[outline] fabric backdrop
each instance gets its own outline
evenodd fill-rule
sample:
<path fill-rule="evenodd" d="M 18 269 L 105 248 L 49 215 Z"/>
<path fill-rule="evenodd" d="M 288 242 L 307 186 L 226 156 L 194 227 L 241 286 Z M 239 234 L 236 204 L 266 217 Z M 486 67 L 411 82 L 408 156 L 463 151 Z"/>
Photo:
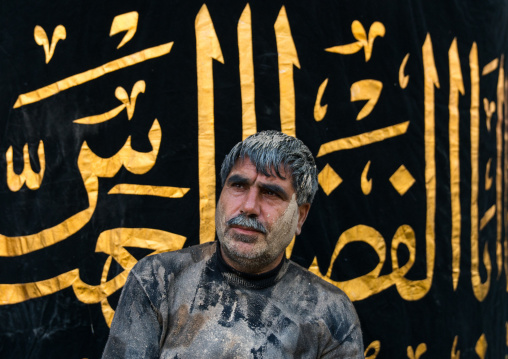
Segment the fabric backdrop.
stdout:
<path fill-rule="evenodd" d="M 508 1 L 424 1 L 276 0 L 270 1 L 216 0 L 130 1 L 2 0 L 0 10 L 0 358 L 100 358 L 123 284 L 130 269 L 143 256 L 215 240 L 214 215 L 220 187 L 218 172 L 223 157 L 234 144 L 258 130 L 276 129 L 304 140 L 316 157 L 320 187 L 303 231 L 286 253 L 290 258 L 345 291 L 355 303 L 362 324 L 367 358 L 508 358 L 508 232 L 506 228 L 508 200 L 508 120 L 507 107 Z"/>

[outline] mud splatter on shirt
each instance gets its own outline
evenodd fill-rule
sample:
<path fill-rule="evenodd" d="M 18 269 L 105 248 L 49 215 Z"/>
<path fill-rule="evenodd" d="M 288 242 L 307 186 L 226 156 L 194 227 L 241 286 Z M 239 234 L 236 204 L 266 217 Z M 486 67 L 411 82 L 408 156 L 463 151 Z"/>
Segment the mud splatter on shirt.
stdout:
<path fill-rule="evenodd" d="M 133 268 L 125 285 L 114 318 L 103 358 L 193 358 L 363 358 L 363 344 L 359 321 L 353 305 L 343 292 L 289 260 L 285 260 L 272 272 L 259 276 L 247 275 L 235 271 L 223 261 L 217 248 L 217 241 L 172 252 L 146 257 Z"/>

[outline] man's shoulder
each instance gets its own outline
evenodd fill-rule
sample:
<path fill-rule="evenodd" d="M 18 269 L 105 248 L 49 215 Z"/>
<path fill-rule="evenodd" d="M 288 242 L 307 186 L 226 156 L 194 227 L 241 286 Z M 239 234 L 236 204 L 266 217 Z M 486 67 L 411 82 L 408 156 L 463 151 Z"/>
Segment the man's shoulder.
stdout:
<path fill-rule="evenodd" d="M 169 292 L 174 285 L 178 286 L 178 282 L 188 283 L 197 278 L 199 278 L 199 274 L 215 251 L 215 243 L 199 245 L 185 248 L 185 249 L 148 256 L 140 260 L 131 270 L 126 284 L 127 292 L 134 290 L 133 288 L 140 288 L 154 308 L 161 308 L 168 299 Z"/>
<path fill-rule="evenodd" d="M 175 274 L 188 267 L 201 262 L 206 261 L 212 256 L 216 249 L 216 242 L 209 242 L 184 248 L 180 250 L 156 254 L 147 256 L 140 260 L 131 271 L 138 277 L 153 277 L 153 275 L 163 271 Z"/>
<path fill-rule="evenodd" d="M 353 304 L 345 292 L 336 286 L 321 278 L 307 269 L 292 261 L 289 261 L 289 266 L 285 280 L 289 289 L 287 295 L 294 298 L 299 298 L 301 304 L 305 304 L 305 302 L 310 306 L 319 304 L 319 308 L 334 311 L 339 308 L 354 312 Z"/>
<path fill-rule="evenodd" d="M 330 293 L 331 294 L 335 294 L 339 296 L 348 298 L 346 294 L 339 288 L 316 275 L 300 265 L 290 260 L 289 261 L 289 266 L 287 274 L 291 277 L 291 281 L 298 286 L 302 286 L 310 288 L 314 288 L 316 290 Z"/>
<path fill-rule="evenodd" d="M 290 308 L 294 310 L 309 323 L 322 321 L 327 327 L 330 333 L 338 343 L 341 343 L 347 338 L 352 335 L 361 337 L 359 320 L 353 304 L 346 294 L 341 289 L 319 277 L 308 270 L 295 263 L 290 260 L 290 266 L 287 272 L 286 285 L 284 296 L 285 302 Z"/>

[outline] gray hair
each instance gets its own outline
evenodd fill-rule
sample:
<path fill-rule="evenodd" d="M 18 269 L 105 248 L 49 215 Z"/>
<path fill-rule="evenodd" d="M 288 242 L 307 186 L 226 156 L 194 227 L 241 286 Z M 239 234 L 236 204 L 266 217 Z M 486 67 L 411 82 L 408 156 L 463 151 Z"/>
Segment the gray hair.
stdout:
<path fill-rule="evenodd" d="M 280 178 L 285 179 L 279 172 L 281 165 L 287 173 L 291 174 L 293 187 L 296 193 L 298 205 L 312 202 L 318 186 L 315 161 L 308 147 L 300 140 L 277 131 L 270 130 L 259 132 L 250 136 L 243 141 L 236 144 L 225 158 L 221 167 L 221 173 L 222 186 L 224 186 L 227 177 L 238 159 L 244 159 L 247 157 L 256 167 L 257 172 L 262 173 L 266 176 L 271 176 L 275 174 Z"/>

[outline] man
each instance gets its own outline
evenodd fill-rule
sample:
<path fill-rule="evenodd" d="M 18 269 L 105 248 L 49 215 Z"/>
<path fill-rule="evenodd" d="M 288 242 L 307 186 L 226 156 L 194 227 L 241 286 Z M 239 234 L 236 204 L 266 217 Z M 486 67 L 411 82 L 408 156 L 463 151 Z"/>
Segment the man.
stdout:
<path fill-rule="evenodd" d="M 300 140 L 275 131 L 264 131 L 251 136 L 234 147 L 224 160 L 221 170 L 223 188 L 217 206 L 216 225 L 219 241 L 144 258 L 132 270 L 120 298 L 103 358 L 363 358 L 363 345 L 359 321 L 352 304 L 342 291 L 285 258 L 285 250 L 294 236 L 299 235 L 317 188 L 316 167 L 311 153 Z"/>

